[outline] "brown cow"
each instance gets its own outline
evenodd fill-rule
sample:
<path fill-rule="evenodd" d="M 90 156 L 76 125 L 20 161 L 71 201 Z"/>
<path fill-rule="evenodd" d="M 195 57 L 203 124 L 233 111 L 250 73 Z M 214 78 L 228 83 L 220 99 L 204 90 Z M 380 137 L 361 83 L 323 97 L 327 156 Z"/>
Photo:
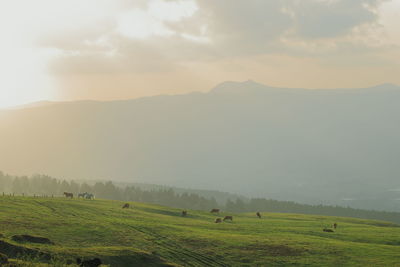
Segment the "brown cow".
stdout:
<path fill-rule="evenodd" d="M 324 228 L 323 231 L 326 232 L 334 232 L 334 230 L 326 228 Z"/>
<path fill-rule="evenodd" d="M 182 211 L 182 215 L 183 217 L 187 216 L 187 211 L 185 210 Z"/>
<path fill-rule="evenodd" d="M 64 192 L 63 194 L 64 194 L 66 198 L 71 198 L 72 200 L 73 196 L 73 193 Z"/>
<path fill-rule="evenodd" d="M 129 208 L 130 206 L 130 204 L 129 203 L 125 203 L 122 207 L 122 209 Z"/>
<path fill-rule="evenodd" d="M 256 213 L 257 217 L 261 219 L 261 214 L 262 213 L 258 212 Z"/>
<path fill-rule="evenodd" d="M 223 220 L 224 221 L 228 220 L 233 221 L 233 216 L 225 216 Z"/>
<path fill-rule="evenodd" d="M 218 209 L 213 209 L 209 212 L 214 213 L 218 213 L 221 211 Z"/>
<path fill-rule="evenodd" d="M 337 227 L 337 223 L 334 223 L 333 226 L 334 229 L 338 228 Z"/>
<path fill-rule="evenodd" d="M 222 221 L 222 219 L 221 218 L 217 218 L 216 220 L 215 218 L 215 223 L 221 223 Z"/>

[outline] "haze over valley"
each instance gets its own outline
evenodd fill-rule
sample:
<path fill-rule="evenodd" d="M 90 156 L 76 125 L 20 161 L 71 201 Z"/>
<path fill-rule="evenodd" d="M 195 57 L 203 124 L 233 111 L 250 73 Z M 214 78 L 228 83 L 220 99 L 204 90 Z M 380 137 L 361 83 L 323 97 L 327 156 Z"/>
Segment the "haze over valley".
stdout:
<path fill-rule="evenodd" d="M 318 90 L 274 88 L 251 81 L 241 82 L 224 82 L 205 93 L 191 93 L 179 95 L 149 97 L 130 100 L 101 102 L 93 101 L 63 102 L 50 102 L 1 111 L 0 140 L 0 170 L 14 174 L 27 174 L 42 173 L 69 179 L 104 180 L 149 183 L 199 189 L 213 189 L 246 195 L 315 204 L 335 204 L 360 208 L 400 211 L 398 207 L 400 197 L 399 168 L 400 149 L 399 86 L 387 84 L 361 89 L 332 89 Z"/>

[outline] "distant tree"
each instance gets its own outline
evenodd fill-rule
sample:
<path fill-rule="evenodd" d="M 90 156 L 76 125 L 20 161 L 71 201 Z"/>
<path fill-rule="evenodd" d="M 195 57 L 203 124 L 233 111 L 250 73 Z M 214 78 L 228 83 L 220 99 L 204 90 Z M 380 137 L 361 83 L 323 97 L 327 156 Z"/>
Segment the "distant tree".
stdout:
<path fill-rule="evenodd" d="M 151 191 L 143 191 L 142 197 L 141 201 L 151 203 L 155 203 L 154 193 Z"/>
<path fill-rule="evenodd" d="M 71 192 L 70 184 L 65 180 L 63 180 L 60 185 L 59 194 L 62 194 L 64 192 Z"/>
<path fill-rule="evenodd" d="M 6 188 L 5 189 L 6 184 L 6 180 L 4 175 L 3 172 L 0 171 L 0 191 L 4 191 L 3 192 L 7 190 L 5 190 Z"/>
<path fill-rule="evenodd" d="M 103 197 L 105 198 L 121 200 L 122 195 L 118 188 L 110 181 L 108 181 L 104 186 Z"/>
<path fill-rule="evenodd" d="M 93 187 L 93 190 L 96 196 L 101 198 L 104 197 L 105 193 L 104 194 L 105 190 L 105 186 L 104 184 L 100 182 L 96 182 Z"/>
<path fill-rule="evenodd" d="M 18 193 L 21 187 L 20 178 L 16 177 L 15 177 L 12 182 L 11 192 L 12 191 L 14 193 Z"/>
<path fill-rule="evenodd" d="M 83 192 L 81 193 L 86 192 L 91 193 L 93 191 L 92 187 L 91 187 L 86 183 L 82 183 L 80 187 L 79 192 Z"/>
<path fill-rule="evenodd" d="M 80 188 L 79 184 L 72 180 L 71 182 L 70 180 L 70 188 L 71 192 L 78 193 Z"/>
<path fill-rule="evenodd" d="M 29 189 L 29 187 L 30 187 L 28 178 L 24 176 L 25 177 L 18 177 L 14 178 L 12 185 L 12 192 L 18 194 L 26 193 Z"/>
<path fill-rule="evenodd" d="M 234 202 L 230 199 L 228 199 L 225 205 L 225 210 L 233 212 L 236 211 L 236 207 Z"/>

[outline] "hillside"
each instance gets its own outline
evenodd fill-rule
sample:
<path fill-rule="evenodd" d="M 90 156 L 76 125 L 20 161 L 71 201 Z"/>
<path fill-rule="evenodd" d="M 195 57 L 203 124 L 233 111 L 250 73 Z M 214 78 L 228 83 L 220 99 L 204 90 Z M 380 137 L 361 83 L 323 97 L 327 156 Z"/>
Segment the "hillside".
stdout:
<path fill-rule="evenodd" d="M 396 223 L 400 223 L 400 213 L 374 210 L 356 209 L 348 207 L 321 205 L 313 205 L 297 203 L 292 201 L 283 201 L 261 198 L 245 198 L 233 194 L 215 191 L 189 190 L 178 188 L 169 188 L 162 186 L 137 184 L 115 185 L 112 181 L 102 182 L 96 182 L 90 185 L 84 182 L 60 180 L 46 175 L 35 175 L 30 177 L 22 176 L 21 177 L 4 174 L 0 171 L 0 193 L 7 195 L 20 196 L 50 196 L 61 195 L 65 192 L 71 192 L 76 195 L 83 192 L 89 192 L 93 194 L 98 198 L 111 200 L 140 202 L 161 205 L 183 209 L 193 209 L 207 211 L 213 208 L 219 208 L 226 211 L 243 213 L 244 212 L 254 212 L 259 211 L 263 212 L 294 213 L 320 215 L 346 217 L 388 221 Z"/>
<path fill-rule="evenodd" d="M 150 97 L 133 100 L 104 102 L 87 101 L 64 103 L 0 112 L 0 169 L 10 173 L 21 174 L 44 173 L 61 178 L 115 180 L 125 182 L 148 183 L 198 189 L 209 189 L 242 194 L 248 196 L 297 201 L 302 203 L 343 205 L 357 208 L 399 211 L 400 187 L 399 179 L 400 137 L 400 88 L 389 84 L 363 89 L 348 89 L 316 90 L 273 88 L 249 81 L 241 83 L 225 82 L 207 93 L 196 93 L 183 95 Z"/>
<path fill-rule="evenodd" d="M 213 222 L 218 216 L 209 213 L 189 210 L 187 218 L 180 215 L 181 210 L 141 203 L 131 203 L 131 209 L 121 209 L 123 202 L 102 200 L 92 200 L 53 198 L 1 197 L 0 222 L 1 227 L 0 252 L 14 258 L 19 251 L 30 251 L 31 256 L 39 249 L 43 258 L 51 256 L 63 261 L 74 259 L 78 256 L 88 258 L 98 257 L 111 266 L 279 266 L 293 264 L 301 266 L 399 266 L 398 257 L 400 250 L 400 226 L 384 222 L 345 218 L 289 214 L 264 213 L 261 220 L 253 214 L 233 214 L 233 222 L 225 222 L 218 224 Z M 49 245 L 16 242 L 11 240 L 11 236 L 25 234 L 49 238 L 55 244 Z M 322 228 L 331 226 L 335 221 L 339 228 L 333 233 L 322 232 Z M 223 212 L 220 216 L 229 214 Z"/>

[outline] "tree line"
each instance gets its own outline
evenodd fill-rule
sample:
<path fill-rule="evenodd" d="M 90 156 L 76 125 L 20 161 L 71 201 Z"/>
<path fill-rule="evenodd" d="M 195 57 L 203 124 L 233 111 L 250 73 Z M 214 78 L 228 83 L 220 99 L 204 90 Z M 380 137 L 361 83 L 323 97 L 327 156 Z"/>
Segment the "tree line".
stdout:
<path fill-rule="evenodd" d="M 290 201 L 283 201 L 261 198 L 243 199 L 239 198 L 233 199 L 229 199 L 224 203 L 218 203 L 214 197 L 205 197 L 195 193 L 182 192 L 178 193 L 174 190 L 170 188 L 163 188 L 147 190 L 139 187 L 130 185 L 124 186 L 117 186 L 110 181 L 106 182 L 97 182 L 91 183 L 62 180 L 45 175 L 34 175 L 30 177 L 24 176 L 13 176 L 0 172 L 0 191 L 7 194 L 26 195 L 48 195 L 61 196 L 63 192 L 71 192 L 75 194 L 82 192 L 86 192 L 94 194 L 96 198 L 101 198 L 115 200 L 141 202 L 150 203 L 184 209 L 204 210 L 207 211 L 213 208 L 218 208 L 224 211 L 233 212 L 273 212 L 296 213 L 334 216 L 353 217 L 358 218 L 382 220 L 400 223 L 400 213 L 380 211 L 356 209 L 347 207 L 335 206 L 302 204 Z"/>

